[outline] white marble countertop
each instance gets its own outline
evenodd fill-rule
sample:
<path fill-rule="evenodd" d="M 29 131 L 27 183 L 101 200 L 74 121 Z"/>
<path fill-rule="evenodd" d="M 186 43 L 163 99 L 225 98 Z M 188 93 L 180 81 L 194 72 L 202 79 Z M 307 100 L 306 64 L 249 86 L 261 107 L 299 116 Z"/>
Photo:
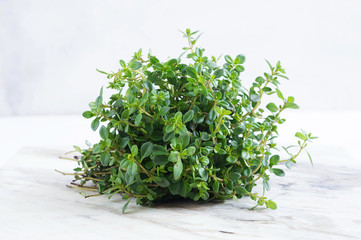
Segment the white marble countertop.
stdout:
<path fill-rule="evenodd" d="M 271 190 L 267 195 L 279 204 L 276 211 L 260 208 L 252 211 L 247 209 L 255 204 L 247 197 L 236 202 L 232 200 L 221 203 L 174 202 L 153 207 L 136 206 L 132 201 L 125 214 L 120 213 L 124 202 L 118 196 L 109 200 L 104 196 L 84 199 L 76 190 L 64 187 L 73 177 L 57 174 L 54 169 L 70 171 L 75 167 L 74 162 L 62 160 L 57 158 L 71 147 L 45 147 L 51 145 L 57 145 L 61 140 L 55 140 L 55 144 L 45 144 L 46 139 L 23 143 L 17 146 L 20 150 L 7 161 L 2 161 L 0 168 L 0 239 L 156 239 L 309 239 L 361 239 L 361 209 L 360 205 L 361 193 L 361 161 L 351 147 L 358 144 L 356 137 L 349 145 L 334 144 L 328 139 L 315 144 L 311 149 L 315 165 L 311 166 L 305 156 L 299 162 L 292 170 L 286 170 L 286 177 L 271 177 Z M 85 123 L 80 121 L 72 126 L 74 138 L 68 138 L 67 133 L 52 132 L 60 134 L 62 139 L 77 144 L 84 130 L 75 131 L 76 127 Z M 321 124 L 312 132 L 320 136 L 317 132 L 326 133 L 326 127 Z M 43 136 L 52 134 L 43 132 L 52 126 L 46 126 L 39 134 Z M 1 143 L 6 142 L 2 136 Z M 34 147 L 24 147 L 25 144 Z M 71 123 L 64 123 L 69 127 Z M 344 139 L 345 143 L 351 139 Z M 64 118 L 58 119 L 60 123 Z M 11 125 L 12 121 L 6 120 Z M 29 140 L 32 136 L 26 136 Z"/>

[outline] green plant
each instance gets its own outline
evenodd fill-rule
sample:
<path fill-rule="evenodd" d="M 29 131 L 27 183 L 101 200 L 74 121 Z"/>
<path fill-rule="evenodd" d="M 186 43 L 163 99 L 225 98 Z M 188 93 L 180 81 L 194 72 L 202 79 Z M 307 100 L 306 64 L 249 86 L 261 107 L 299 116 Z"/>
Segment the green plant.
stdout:
<path fill-rule="evenodd" d="M 277 205 L 265 197 L 265 190 L 269 190 L 269 175 L 285 176 L 284 170 L 276 167 L 284 162 L 289 169 L 300 153 L 314 137 L 304 132 L 297 132 L 298 145 L 284 148 L 289 157 L 284 160 L 272 152 L 277 150 L 274 140 L 277 136 L 277 127 L 286 120 L 280 117 L 282 112 L 287 109 L 298 109 L 293 97 L 285 97 L 279 88 L 280 78 L 287 79 L 279 61 L 274 67 L 267 61 L 270 71 L 256 78 L 249 89 L 244 87 L 239 76 L 244 70 L 245 55 L 238 55 L 233 58 L 227 54 L 224 58 L 225 64 L 219 64 L 219 58 L 204 56 L 204 49 L 195 46 L 198 34 L 187 29 L 183 35 L 188 41 L 189 46 L 183 48 L 184 52 L 180 57 L 161 62 L 151 54 L 144 60 L 141 49 L 135 53 L 130 62 L 120 61 L 120 70 L 110 73 L 98 70 L 110 79 L 108 87 L 115 91 L 106 104 L 103 98 L 103 88 L 95 101 L 89 104 L 90 110 L 83 113 L 84 118 L 94 118 L 91 123 L 92 130 L 99 130 L 101 140 L 87 149 L 74 148 L 81 153 L 81 158 L 77 160 L 80 166 L 74 169 L 75 180 L 72 187 L 84 190 L 98 191 L 97 195 L 109 194 L 109 198 L 119 192 L 127 201 L 123 208 L 125 210 L 131 198 L 136 198 L 137 204 L 148 204 L 155 201 L 164 201 L 176 198 L 188 198 L 194 200 L 237 199 L 247 194 L 260 205 L 264 205 L 268 208 L 276 209 Z M 280 104 L 270 102 L 264 105 L 265 95 L 276 95 Z M 262 182 L 263 194 L 259 195 L 252 190 L 258 180 Z M 294 155 L 288 150 L 297 146 L 298 150 Z M 182 63 L 182 57 L 185 53 L 189 63 Z M 96 186 L 87 186 L 86 182 L 92 182 Z"/>

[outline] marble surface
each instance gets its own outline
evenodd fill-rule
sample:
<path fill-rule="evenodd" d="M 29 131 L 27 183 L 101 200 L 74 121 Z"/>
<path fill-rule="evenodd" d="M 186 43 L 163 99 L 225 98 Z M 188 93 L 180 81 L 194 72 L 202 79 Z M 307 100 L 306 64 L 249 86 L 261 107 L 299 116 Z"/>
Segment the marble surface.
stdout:
<path fill-rule="evenodd" d="M 275 177 L 271 178 L 271 190 L 267 195 L 278 203 L 278 210 L 260 209 L 248 210 L 255 203 L 246 197 L 236 202 L 232 200 L 222 203 L 176 202 L 150 207 L 138 206 L 132 201 L 125 214 L 120 213 L 124 202 L 116 196 L 109 200 L 104 196 L 84 199 L 76 190 L 64 187 L 71 181 L 72 177 L 58 174 L 53 169 L 68 171 L 75 167 L 74 162 L 57 159 L 68 149 L 42 148 L 23 148 L 8 162 L 0 167 L 0 239 L 156 239 L 329 239 L 361 239 L 361 209 L 360 205 L 361 193 L 361 167 L 360 162 L 345 155 L 343 148 L 313 148 L 315 165 L 313 168 L 306 159 L 300 159 L 299 163 L 292 170 L 288 170 L 283 178 Z"/>

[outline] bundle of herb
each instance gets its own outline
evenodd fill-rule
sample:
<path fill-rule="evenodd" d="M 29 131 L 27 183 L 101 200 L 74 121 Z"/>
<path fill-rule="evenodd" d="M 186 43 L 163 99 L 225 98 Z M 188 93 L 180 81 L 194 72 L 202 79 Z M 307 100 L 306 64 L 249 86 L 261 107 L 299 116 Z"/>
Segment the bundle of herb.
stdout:
<path fill-rule="evenodd" d="M 195 201 L 202 200 L 238 198 L 247 195 L 257 202 L 256 206 L 263 205 L 274 210 L 278 205 L 264 196 L 266 190 L 270 190 L 269 181 L 270 174 L 283 177 L 285 172 L 277 166 L 284 162 L 289 169 L 306 146 L 314 137 L 304 132 L 297 132 L 298 143 L 296 153 L 291 153 L 288 147 L 284 149 L 289 157 L 280 161 L 280 156 L 274 153 L 277 149 L 276 139 L 278 125 L 286 121 L 280 116 L 284 110 L 300 108 L 294 102 L 294 97 L 286 97 L 279 88 L 281 79 L 287 79 L 279 61 L 275 66 L 267 62 L 270 71 L 256 78 L 249 89 L 243 86 L 240 76 L 244 69 L 245 56 L 239 54 L 233 58 L 227 54 L 224 58 L 225 63 L 220 63 L 218 58 L 205 56 L 203 48 L 195 47 L 198 38 L 197 33 L 187 29 L 184 35 L 190 45 L 184 48 L 184 53 L 179 57 L 162 62 L 150 53 L 145 59 L 142 55 L 142 50 L 136 52 L 130 62 L 120 61 L 120 68 L 115 72 L 109 73 L 97 70 L 107 76 L 110 81 L 107 87 L 115 91 L 108 101 L 103 100 L 103 88 L 95 101 L 89 104 L 90 110 L 83 113 L 84 118 L 92 118 L 91 127 L 93 131 L 99 130 L 101 140 L 87 149 L 74 148 L 81 153 L 81 158 L 77 160 L 80 166 L 74 169 L 75 179 L 71 187 L 80 189 L 98 191 L 97 195 L 108 194 L 109 198 L 115 194 L 121 194 L 127 201 L 123 208 L 123 213 L 132 197 L 139 204 L 147 204 L 157 201 L 165 201 L 178 198 L 191 199 Z M 270 102 L 266 105 L 264 96 L 276 94 L 279 104 Z M 251 191 L 259 180 L 263 186 L 263 195 Z M 182 62 L 182 56 L 186 56 L 189 63 Z M 92 181 L 93 186 L 85 185 Z"/>

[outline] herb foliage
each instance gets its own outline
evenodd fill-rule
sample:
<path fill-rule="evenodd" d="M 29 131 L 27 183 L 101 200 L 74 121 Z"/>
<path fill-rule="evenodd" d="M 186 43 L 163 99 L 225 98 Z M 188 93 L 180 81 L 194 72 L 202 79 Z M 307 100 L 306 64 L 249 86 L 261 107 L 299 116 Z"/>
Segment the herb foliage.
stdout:
<path fill-rule="evenodd" d="M 245 88 L 240 78 L 244 68 L 245 56 L 240 54 L 233 57 L 226 55 L 222 64 L 220 58 L 204 56 L 205 49 L 195 46 L 199 36 L 197 31 L 193 32 L 188 29 L 183 34 L 189 43 L 180 57 L 163 62 L 149 52 L 145 59 L 140 48 L 129 62 L 119 60 L 120 68 L 112 73 L 97 70 L 109 79 L 108 87 L 116 92 L 107 100 L 103 99 L 103 88 L 95 101 L 89 104 L 90 110 L 84 112 L 83 116 L 92 120 L 91 125 L 92 131 L 98 131 L 101 138 L 99 142 L 83 150 L 76 146 L 76 150 L 81 153 L 81 159 L 78 159 L 79 167 L 75 169 L 75 179 L 71 187 L 83 190 L 98 191 L 97 195 L 108 194 L 109 198 L 115 194 L 121 194 L 127 201 L 123 208 L 124 212 L 131 198 L 135 198 L 138 204 L 149 204 L 156 201 L 165 201 L 177 198 L 187 198 L 195 201 L 202 200 L 238 198 L 247 195 L 256 201 L 256 206 L 265 206 L 271 209 L 277 209 L 276 203 L 265 197 L 265 191 L 270 189 L 269 180 L 271 174 L 282 177 L 286 173 L 278 166 L 283 163 L 289 168 L 311 140 L 316 138 L 305 132 L 297 132 L 298 146 L 283 147 L 289 157 L 281 161 L 275 141 L 278 135 L 277 128 L 286 121 L 281 117 L 281 113 L 286 110 L 299 108 L 293 97 L 284 95 L 279 88 L 280 82 L 287 78 L 279 61 L 273 66 L 267 61 L 269 71 L 256 78 L 249 89 Z M 274 94 L 278 97 L 279 103 L 271 102 L 267 103 L 263 97 Z M 258 182 L 263 185 L 263 194 L 258 194 L 252 190 Z M 289 150 L 293 147 L 298 148 L 294 154 Z M 95 183 L 95 187 L 87 186 L 87 182 Z M 184 63 L 184 56 L 189 63 Z"/>

